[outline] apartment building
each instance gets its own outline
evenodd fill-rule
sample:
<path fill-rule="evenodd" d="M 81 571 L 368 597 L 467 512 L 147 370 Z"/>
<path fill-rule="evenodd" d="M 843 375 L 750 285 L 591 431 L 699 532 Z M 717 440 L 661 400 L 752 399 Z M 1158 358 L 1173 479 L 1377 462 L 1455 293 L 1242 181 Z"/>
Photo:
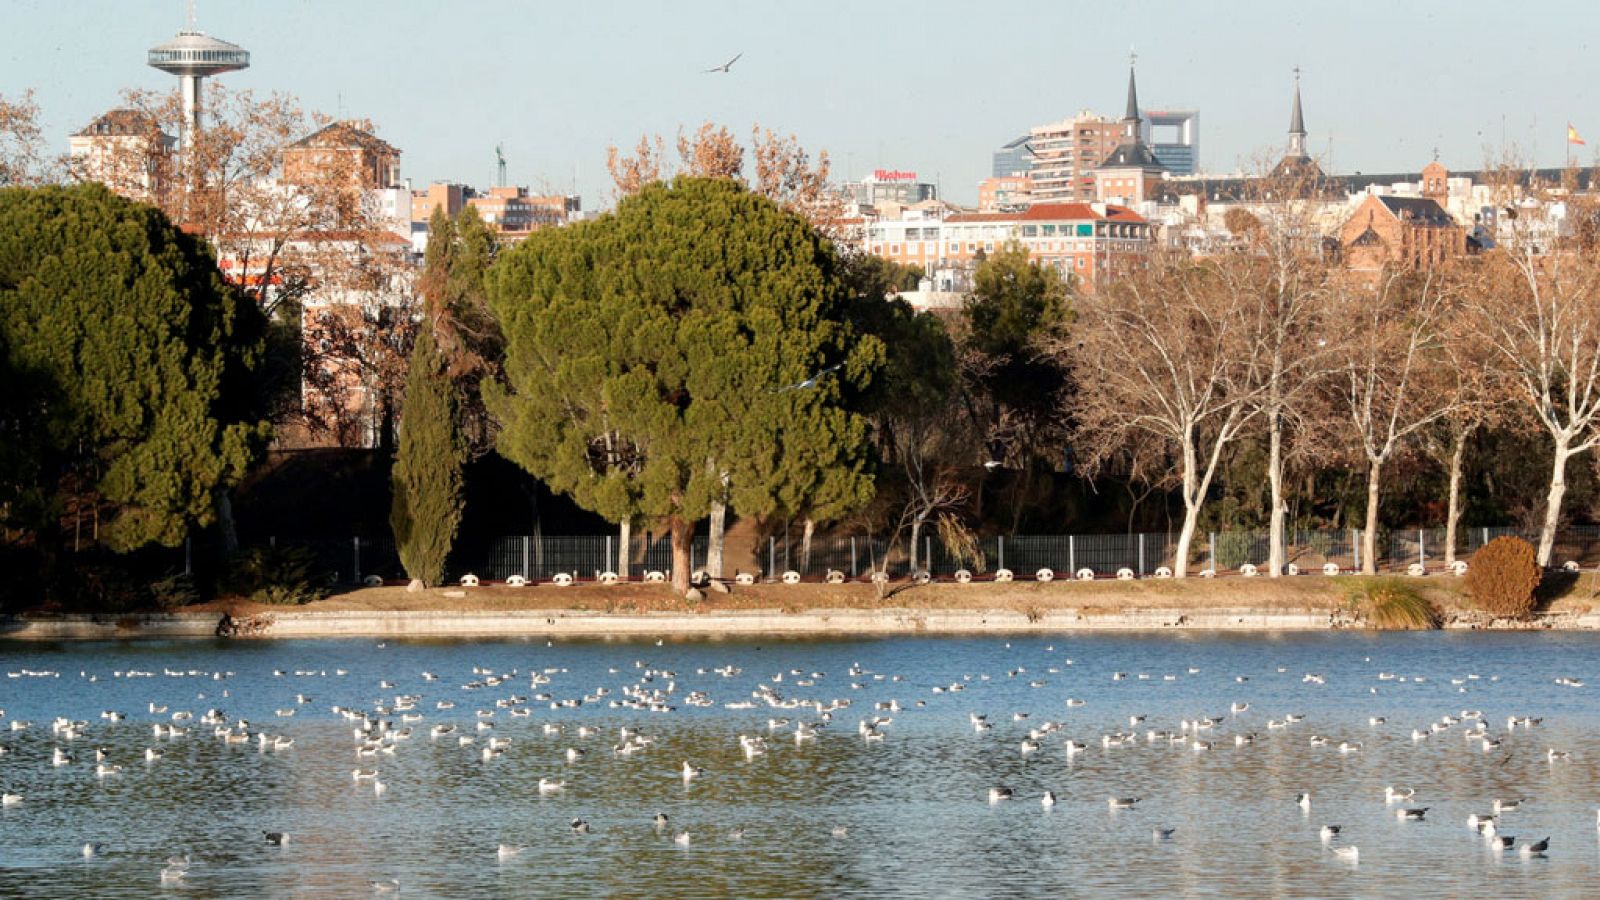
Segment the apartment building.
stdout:
<path fill-rule="evenodd" d="M 936 214 L 909 212 L 902 219 L 870 221 L 863 226 L 865 251 L 902 264 L 920 266 L 930 273 L 936 269 L 969 268 L 1013 241 L 1028 251 L 1031 260 L 1057 269 L 1091 291 L 1117 272 L 1142 264 L 1148 257 L 1154 237 L 1151 223 L 1129 208 L 1095 203 L 1036 203 L 1024 210 L 1008 212 Z"/>

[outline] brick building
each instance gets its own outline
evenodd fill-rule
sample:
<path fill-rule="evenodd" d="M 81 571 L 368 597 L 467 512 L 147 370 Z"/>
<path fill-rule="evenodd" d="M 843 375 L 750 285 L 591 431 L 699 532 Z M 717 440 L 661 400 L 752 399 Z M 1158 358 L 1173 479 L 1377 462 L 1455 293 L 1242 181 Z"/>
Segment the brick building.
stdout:
<path fill-rule="evenodd" d="M 1033 202 L 1033 183 L 1031 177 L 1024 175 L 1012 175 L 991 177 L 980 182 L 978 208 L 980 212 L 993 212 L 1024 208 Z"/>
<path fill-rule="evenodd" d="M 1410 197 L 1383 195 L 1367 195 L 1339 230 L 1339 243 L 1346 268 L 1360 272 L 1375 272 L 1387 265 L 1426 270 L 1439 265 L 1448 259 L 1465 254 L 1467 249 L 1466 230 L 1432 197 Z"/>
<path fill-rule="evenodd" d="M 1095 200 L 1095 185 L 1092 172 L 1121 144 L 1124 130 L 1120 123 L 1086 110 L 1071 118 L 1033 128 L 1025 147 L 1032 156 L 1032 165 L 1029 174 L 1033 183 L 1033 200 L 1037 202 L 1090 201 Z"/>
<path fill-rule="evenodd" d="M 400 186 L 400 151 L 375 135 L 368 121 L 339 121 L 331 124 L 284 148 L 282 152 L 282 181 L 288 184 L 308 185 L 319 184 L 331 175 L 349 182 L 349 187 L 361 190 L 389 189 Z"/>

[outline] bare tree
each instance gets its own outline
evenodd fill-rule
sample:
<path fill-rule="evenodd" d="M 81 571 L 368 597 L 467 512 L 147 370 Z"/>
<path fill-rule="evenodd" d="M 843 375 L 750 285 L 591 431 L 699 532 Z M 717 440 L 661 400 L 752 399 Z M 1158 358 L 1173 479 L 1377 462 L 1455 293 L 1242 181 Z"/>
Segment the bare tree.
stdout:
<path fill-rule="evenodd" d="M 1566 468 L 1570 459 L 1600 444 L 1600 265 L 1595 264 L 1595 227 L 1597 212 L 1592 202 L 1568 196 L 1568 234 L 1561 233 L 1561 224 L 1547 216 L 1552 198 L 1533 184 L 1524 192 L 1513 179 L 1504 179 L 1501 199 L 1502 211 L 1497 232 L 1498 249 L 1489 256 L 1485 279 L 1469 300 L 1477 328 L 1493 349 L 1507 387 L 1546 431 L 1552 442 L 1552 462 L 1537 556 L 1540 565 L 1549 566 L 1566 489 Z"/>
<path fill-rule="evenodd" d="M 1159 262 L 1146 271 L 1120 280 L 1107 290 L 1082 298 L 1074 334 L 1080 344 L 1057 349 L 1071 358 L 1080 389 L 1076 399 L 1080 435 L 1090 471 L 1103 467 L 1130 444 L 1165 443 L 1177 460 L 1176 481 L 1185 510 L 1173 564 L 1174 576 L 1184 577 L 1201 510 L 1226 448 L 1259 411 L 1251 354 L 1255 351 L 1244 297 L 1210 265 L 1178 260 Z"/>
<path fill-rule="evenodd" d="M 665 150 L 663 139 L 658 135 L 652 140 L 650 136 L 641 136 L 632 156 L 625 155 L 615 145 L 608 148 L 606 165 L 614 184 L 613 192 L 616 199 L 636 194 L 646 185 L 663 179 Z"/>
<path fill-rule="evenodd" d="M 9 100 L 0 93 L 0 187 L 35 184 L 48 179 L 42 131 L 38 123 L 40 110 L 34 98 L 34 90 L 28 89 L 15 99 Z"/>
<path fill-rule="evenodd" d="M 1303 415 L 1320 382 L 1330 374 L 1332 360 L 1322 331 L 1328 267 L 1322 250 L 1322 233 L 1314 218 L 1320 203 L 1321 178 L 1296 167 L 1253 180 L 1253 195 L 1247 200 L 1252 210 L 1236 207 L 1228 212 L 1228 224 L 1236 239 L 1231 249 L 1216 258 L 1217 271 L 1233 291 L 1246 299 L 1253 346 L 1248 354 L 1256 387 L 1253 404 L 1268 442 L 1269 530 L 1268 575 L 1276 578 L 1286 571 L 1287 558 L 1285 534 L 1287 506 L 1283 485 L 1292 435 L 1303 432 Z"/>
<path fill-rule="evenodd" d="M 1446 469 L 1447 479 L 1446 527 L 1444 560 L 1447 567 L 1455 562 L 1459 525 L 1462 512 L 1462 486 L 1465 454 L 1473 438 L 1480 430 L 1501 420 L 1511 399 L 1504 390 L 1505 378 L 1499 370 L 1500 362 L 1478 326 L 1476 317 L 1467 313 L 1464 299 L 1461 314 L 1451 316 L 1442 349 L 1446 356 L 1437 379 L 1438 389 L 1449 393 L 1452 401 L 1449 413 L 1420 433 L 1423 451 Z M 1469 281 L 1462 292 L 1463 299 L 1482 284 Z"/>
<path fill-rule="evenodd" d="M 1440 388 L 1448 358 L 1442 351 L 1453 296 L 1437 274 L 1392 270 L 1382 273 L 1375 284 L 1354 280 L 1343 281 L 1331 296 L 1330 339 L 1341 373 L 1330 387 L 1335 405 L 1346 418 L 1348 441 L 1358 447 L 1367 467 L 1367 497 L 1362 549 L 1362 572 L 1376 573 L 1376 540 L 1383 467 L 1416 439 L 1418 432 L 1452 413 L 1460 403 L 1458 395 Z"/>

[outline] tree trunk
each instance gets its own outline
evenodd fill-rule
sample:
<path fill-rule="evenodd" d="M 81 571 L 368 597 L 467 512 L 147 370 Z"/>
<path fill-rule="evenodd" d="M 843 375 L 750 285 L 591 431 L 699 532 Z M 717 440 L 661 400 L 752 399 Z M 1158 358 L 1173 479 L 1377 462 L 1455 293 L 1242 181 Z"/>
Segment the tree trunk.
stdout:
<path fill-rule="evenodd" d="M 814 520 L 808 516 L 804 519 L 803 527 L 801 557 L 801 565 L 800 572 L 809 573 L 811 561 L 811 549 L 815 526 Z"/>
<path fill-rule="evenodd" d="M 1200 503 L 1191 501 L 1187 495 L 1184 499 L 1185 505 L 1185 513 L 1174 552 L 1173 573 L 1175 578 L 1186 578 L 1189 554 L 1197 527 Z"/>
<path fill-rule="evenodd" d="M 1282 417 L 1275 412 L 1269 419 L 1269 479 L 1271 507 L 1269 521 L 1269 558 L 1268 562 L 1269 576 L 1275 578 L 1284 574 L 1286 563 L 1285 530 L 1285 518 L 1286 506 L 1283 494 L 1283 438 Z"/>
<path fill-rule="evenodd" d="M 708 532 L 708 546 L 705 570 L 711 578 L 723 578 L 726 511 L 726 504 L 720 501 L 713 501 L 710 508 Z"/>
<path fill-rule="evenodd" d="M 671 583 L 675 591 L 681 594 L 686 594 L 690 587 L 691 547 L 694 529 L 693 521 L 681 516 L 670 516 L 668 522 L 671 544 L 672 565 L 671 570 Z"/>
<path fill-rule="evenodd" d="M 1376 574 L 1376 536 L 1378 521 L 1378 508 L 1380 492 L 1381 462 L 1369 459 L 1365 528 L 1362 539 L 1362 572 L 1370 576 Z"/>
<path fill-rule="evenodd" d="M 1566 488 L 1565 471 L 1567 463 L 1571 455 L 1570 446 L 1570 439 L 1563 435 L 1556 435 L 1551 479 L 1547 497 L 1545 515 L 1538 548 L 1537 562 L 1540 567 L 1548 567 L 1551 563 L 1555 533 Z"/>
<path fill-rule="evenodd" d="M 1458 523 L 1461 511 L 1460 492 L 1464 452 L 1468 436 L 1472 432 L 1468 429 L 1460 429 L 1453 434 L 1454 441 L 1449 462 L 1449 479 L 1444 561 L 1447 568 L 1453 565 L 1456 560 L 1456 554 Z"/>
<path fill-rule="evenodd" d="M 924 517 L 919 515 L 912 520 L 910 531 L 908 560 L 909 572 L 913 577 L 919 570 L 918 548 L 919 548 L 921 530 L 924 522 Z"/>
<path fill-rule="evenodd" d="M 631 565 L 631 520 L 623 519 L 619 524 L 619 544 L 617 560 L 617 574 L 621 580 L 626 581 L 629 577 Z"/>
<path fill-rule="evenodd" d="M 1203 488 L 1199 483 L 1197 454 L 1192 431 L 1184 435 L 1182 443 L 1182 475 L 1181 496 L 1186 510 L 1176 546 L 1173 569 L 1175 578 L 1182 579 L 1187 577 L 1188 558 L 1203 498 Z"/>
<path fill-rule="evenodd" d="M 230 558 L 238 553 L 239 547 L 238 534 L 231 501 L 231 493 L 228 489 L 218 492 L 216 506 L 218 527 L 224 558 Z"/>

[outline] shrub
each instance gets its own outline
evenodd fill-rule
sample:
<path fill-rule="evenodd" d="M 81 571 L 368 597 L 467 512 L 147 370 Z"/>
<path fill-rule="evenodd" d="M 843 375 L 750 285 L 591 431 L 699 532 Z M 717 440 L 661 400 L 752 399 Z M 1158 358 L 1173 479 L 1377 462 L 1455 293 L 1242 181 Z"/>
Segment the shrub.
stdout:
<path fill-rule="evenodd" d="M 326 596 L 327 575 L 318 565 L 314 554 L 306 548 L 294 547 L 255 548 L 240 554 L 231 562 L 227 582 L 230 591 L 260 603 L 276 605 L 295 605 L 308 603 Z"/>
<path fill-rule="evenodd" d="M 201 598 L 192 576 L 180 573 L 175 573 L 162 578 L 150 584 L 148 590 L 153 605 L 159 609 L 170 610 L 199 603 Z"/>
<path fill-rule="evenodd" d="M 1523 617 L 1531 613 L 1535 604 L 1534 593 L 1540 582 L 1540 571 L 1536 562 L 1534 548 L 1526 541 L 1516 537 L 1504 536 L 1492 540 L 1473 555 L 1465 578 L 1464 591 L 1479 608 L 1496 616 Z"/>
<path fill-rule="evenodd" d="M 1439 614 L 1431 603 L 1419 593 L 1411 583 L 1397 577 L 1378 577 L 1357 580 L 1349 597 L 1350 604 L 1355 606 L 1373 627 L 1385 630 L 1431 630 L 1439 627 Z"/>

